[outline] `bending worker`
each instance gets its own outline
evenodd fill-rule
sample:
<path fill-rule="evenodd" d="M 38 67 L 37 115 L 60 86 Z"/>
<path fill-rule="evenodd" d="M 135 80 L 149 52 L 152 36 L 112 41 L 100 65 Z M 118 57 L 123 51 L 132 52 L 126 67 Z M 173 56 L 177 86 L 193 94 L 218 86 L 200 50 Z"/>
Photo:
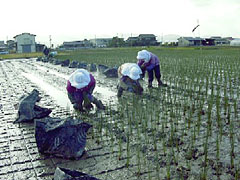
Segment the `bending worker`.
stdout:
<path fill-rule="evenodd" d="M 123 63 L 118 69 L 118 75 L 120 79 L 119 78 L 118 87 L 118 91 L 117 96 L 120 97 L 122 96 L 123 91 L 126 91 L 135 93 L 141 95 L 143 91 L 143 89 L 139 82 L 140 76 L 142 73 L 142 71 L 139 66 L 135 63 Z"/>
<path fill-rule="evenodd" d="M 92 94 L 95 87 L 96 82 L 92 74 L 90 74 L 87 70 L 83 69 L 77 69 L 76 71 L 71 74 L 68 81 L 67 82 L 67 87 L 68 97 L 73 105 L 74 109 L 81 111 L 90 110 L 94 106 L 90 103 L 94 103 L 97 107 L 99 109 L 105 109 L 105 108 L 100 100 L 97 100 Z"/>
<path fill-rule="evenodd" d="M 160 64 L 159 58 L 154 54 L 146 50 L 141 50 L 143 51 L 139 51 L 137 56 L 138 62 L 137 62 L 143 73 L 143 78 L 145 74 L 146 69 L 148 73 L 148 87 L 152 87 L 153 75 L 153 70 L 155 75 L 155 76 L 158 82 L 158 86 L 166 86 L 166 85 L 162 83 L 161 78 L 160 67 L 159 63 Z"/>

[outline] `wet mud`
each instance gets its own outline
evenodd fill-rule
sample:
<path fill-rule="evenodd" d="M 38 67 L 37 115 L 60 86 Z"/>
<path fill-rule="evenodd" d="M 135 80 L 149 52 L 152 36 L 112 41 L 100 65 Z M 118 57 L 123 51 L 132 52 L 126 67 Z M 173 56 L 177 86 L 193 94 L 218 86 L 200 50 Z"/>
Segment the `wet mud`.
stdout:
<path fill-rule="evenodd" d="M 22 59 L 18 60 L 5 60 L 0 62 L 0 136 L 0 179 L 52 179 L 57 166 L 83 172 L 102 180 L 129 179 L 168 179 L 199 179 L 205 167 L 207 177 L 214 179 L 233 179 L 237 177 L 236 173 L 237 165 L 240 161 L 240 142 L 238 129 L 240 125 L 239 121 L 233 120 L 234 127 L 233 132 L 235 138 L 232 146 L 229 136 L 229 124 L 222 128 L 222 140 L 219 146 L 220 155 L 218 161 L 216 160 L 218 127 L 213 123 L 212 130 L 213 134 L 206 140 L 206 131 L 208 127 L 207 114 L 208 105 L 204 104 L 200 113 L 201 119 L 197 137 L 195 133 L 197 126 L 193 126 L 192 122 L 198 119 L 194 106 L 182 104 L 184 97 L 185 90 L 169 87 L 161 89 L 154 88 L 148 91 L 144 85 L 145 92 L 141 98 L 134 96 L 125 95 L 119 100 L 116 96 L 116 92 L 117 78 L 106 78 L 101 72 L 94 72 L 93 74 L 97 82 L 93 95 L 100 99 L 107 108 L 103 111 L 99 111 L 95 108 L 88 113 L 81 114 L 73 109 L 66 92 L 66 81 L 68 77 L 75 69 L 49 63 L 39 62 L 34 59 Z M 23 94 L 30 93 L 33 89 L 38 89 L 42 98 L 38 105 L 52 110 L 50 116 L 64 118 L 71 116 L 77 116 L 93 125 L 88 134 L 87 138 L 86 152 L 81 159 L 77 160 L 64 159 L 43 155 L 38 152 L 34 135 L 34 124 L 12 124 L 16 117 L 19 99 Z M 172 123 L 171 118 L 174 114 L 171 110 L 173 105 L 184 109 L 178 122 Z M 234 147 L 234 161 L 235 167 L 231 167 L 231 147 Z M 173 101 L 168 96 L 177 93 L 178 101 Z M 142 113 L 145 108 L 152 109 L 152 113 L 147 115 Z M 206 151 L 204 150 L 206 143 L 208 151 L 207 165 L 205 164 Z M 162 99 L 157 98 L 160 90 Z M 172 131 L 172 126 L 176 127 L 176 131 Z M 154 105 L 160 106 L 161 112 Z M 216 116 L 214 109 L 212 117 Z M 133 103 L 140 108 L 133 107 Z M 150 100 L 153 105 L 149 104 Z"/>

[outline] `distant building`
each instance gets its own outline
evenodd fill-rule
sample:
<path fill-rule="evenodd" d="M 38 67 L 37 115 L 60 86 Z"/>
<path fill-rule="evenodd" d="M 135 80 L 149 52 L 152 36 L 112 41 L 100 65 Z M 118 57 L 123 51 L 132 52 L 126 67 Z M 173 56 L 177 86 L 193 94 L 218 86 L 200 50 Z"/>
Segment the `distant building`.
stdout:
<path fill-rule="evenodd" d="M 230 46 L 240 46 L 240 39 L 236 39 L 238 38 L 234 39 L 230 42 Z"/>
<path fill-rule="evenodd" d="M 205 46 L 214 46 L 215 44 L 214 39 L 210 38 L 206 38 L 202 41 L 202 45 Z"/>
<path fill-rule="evenodd" d="M 181 37 L 179 38 L 178 39 L 178 46 L 199 46 L 203 44 L 201 43 L 205 40 L 203 38 L 197 37 L 193 38 L 195 37 Z"/>
<path fill-rule="evenodd" d="M 73 50 L 87 48 L 91 48 L 92 46 L 92 45 L 89 40 L 84 39 L 83 41 L 77 41 L 63 42 L 63 43 L 59 48 L 63 50 Z"/>
<path fill-rule="evenodd" d="M 227 37 L 223 38 L 219 36 L 211 36 L 213 37 L 209 37 L 214 40 L 214 44 L 217 46 L 221 46 L 230 45 L 230 42 L 234 39 L 231 37 Z"/>
<path fill-rule="evenodd" d="M 9 53 L 8 50 L 7 45 L 3 42 L 5 41 L 0 41 L 0 54 L 8 54 Z"/>
<path fill-rule="evenodd" d="M 96 39 L 91 39 L 89 40 L 90 42 L 93 46 L 93 47 L 102 48 L 108 47 L 109 43 L 111 42 L 113 38 L 94 38 Z"/>
<path fill-rule="evenodd" d="M 160 44 L 161 43 L 157 42 L 156 36 L 153 34 L 140 34 L 139 36 L 135 37 L 129 37 L 126 41 L 126 45 L 129 46 L 155 46 Z"/>
<path fill-rule="evenodd" d="M 16 49 L 16 42 L 13 40 L 8 40 L 7 42 L 7 46 L 9 51 L 14 51 L 15 53 Z"/>
<path fill-rule="evenodd" d="M 29 33 L 21 33 L 23 34 L 16 35 L 14 38 L 16 42 L 17 53 L 27 53 L 36 52 L 36 49 L 35 36 L 37 36 Z"/>
<path fill-rule="evenodd" d="M 139 42 L 140 40 L 141 45 L 148 46 L 152 46 L 159 45 L 159 43 L 158 43 L 155 35 L 153 34 L 140 34 L 138 37 Z"/>
<path fill-rule="evenodd" d="M 43 52 L 43 50 L 45 46 L 45 44 L 38 44 L 37 42 L 36 47 L 36 52 Z"/>
<path fill-rule="evenodd" d="M 129 37 L 125 42 L 127 46 L 137 46 L 138 42 L 138 37 Z"/>

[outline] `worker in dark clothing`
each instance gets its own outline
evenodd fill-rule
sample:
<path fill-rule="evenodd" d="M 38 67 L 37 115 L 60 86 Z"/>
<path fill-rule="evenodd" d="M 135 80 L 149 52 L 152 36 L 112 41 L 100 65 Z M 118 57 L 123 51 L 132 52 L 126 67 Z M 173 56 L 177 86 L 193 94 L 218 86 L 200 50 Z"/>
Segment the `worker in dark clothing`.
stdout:
<path fill-rule="evenodd" d="M 50 50 L 49 47 L 48 49 L 46 45 L 43 50 L 43 53 L 47 58 L 50 52 Z"/>

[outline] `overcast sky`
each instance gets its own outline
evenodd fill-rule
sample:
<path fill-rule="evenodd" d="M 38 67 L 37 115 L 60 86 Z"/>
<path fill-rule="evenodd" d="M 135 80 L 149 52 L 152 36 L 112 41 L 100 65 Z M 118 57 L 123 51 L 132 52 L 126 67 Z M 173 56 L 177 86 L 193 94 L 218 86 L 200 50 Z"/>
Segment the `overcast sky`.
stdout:
<path fill-rule="evenodd" d="M 132 36 L 137 36 L 140 34 L 154 34 L 159 37 L 170 34 L 174 34 L 182 36 L 204 37 L 215 36 L 231 37 L 240 38 L 240 0 L 1 0 L 0 5 L 0 11 L 1 15 L 0 22 L 0 39 L 5 41 L 11 39 L 16 35 L 26 32 L 36 35 L 36 42 L 48 44 L 50 35 L 55 46 L 60 44 L 64 41 L 69 41 L 98 38 L 111 37 L 116 36 L 126 38 Z M 192 34 L 192 30 L 199 22 L 200 26 Z"/>

